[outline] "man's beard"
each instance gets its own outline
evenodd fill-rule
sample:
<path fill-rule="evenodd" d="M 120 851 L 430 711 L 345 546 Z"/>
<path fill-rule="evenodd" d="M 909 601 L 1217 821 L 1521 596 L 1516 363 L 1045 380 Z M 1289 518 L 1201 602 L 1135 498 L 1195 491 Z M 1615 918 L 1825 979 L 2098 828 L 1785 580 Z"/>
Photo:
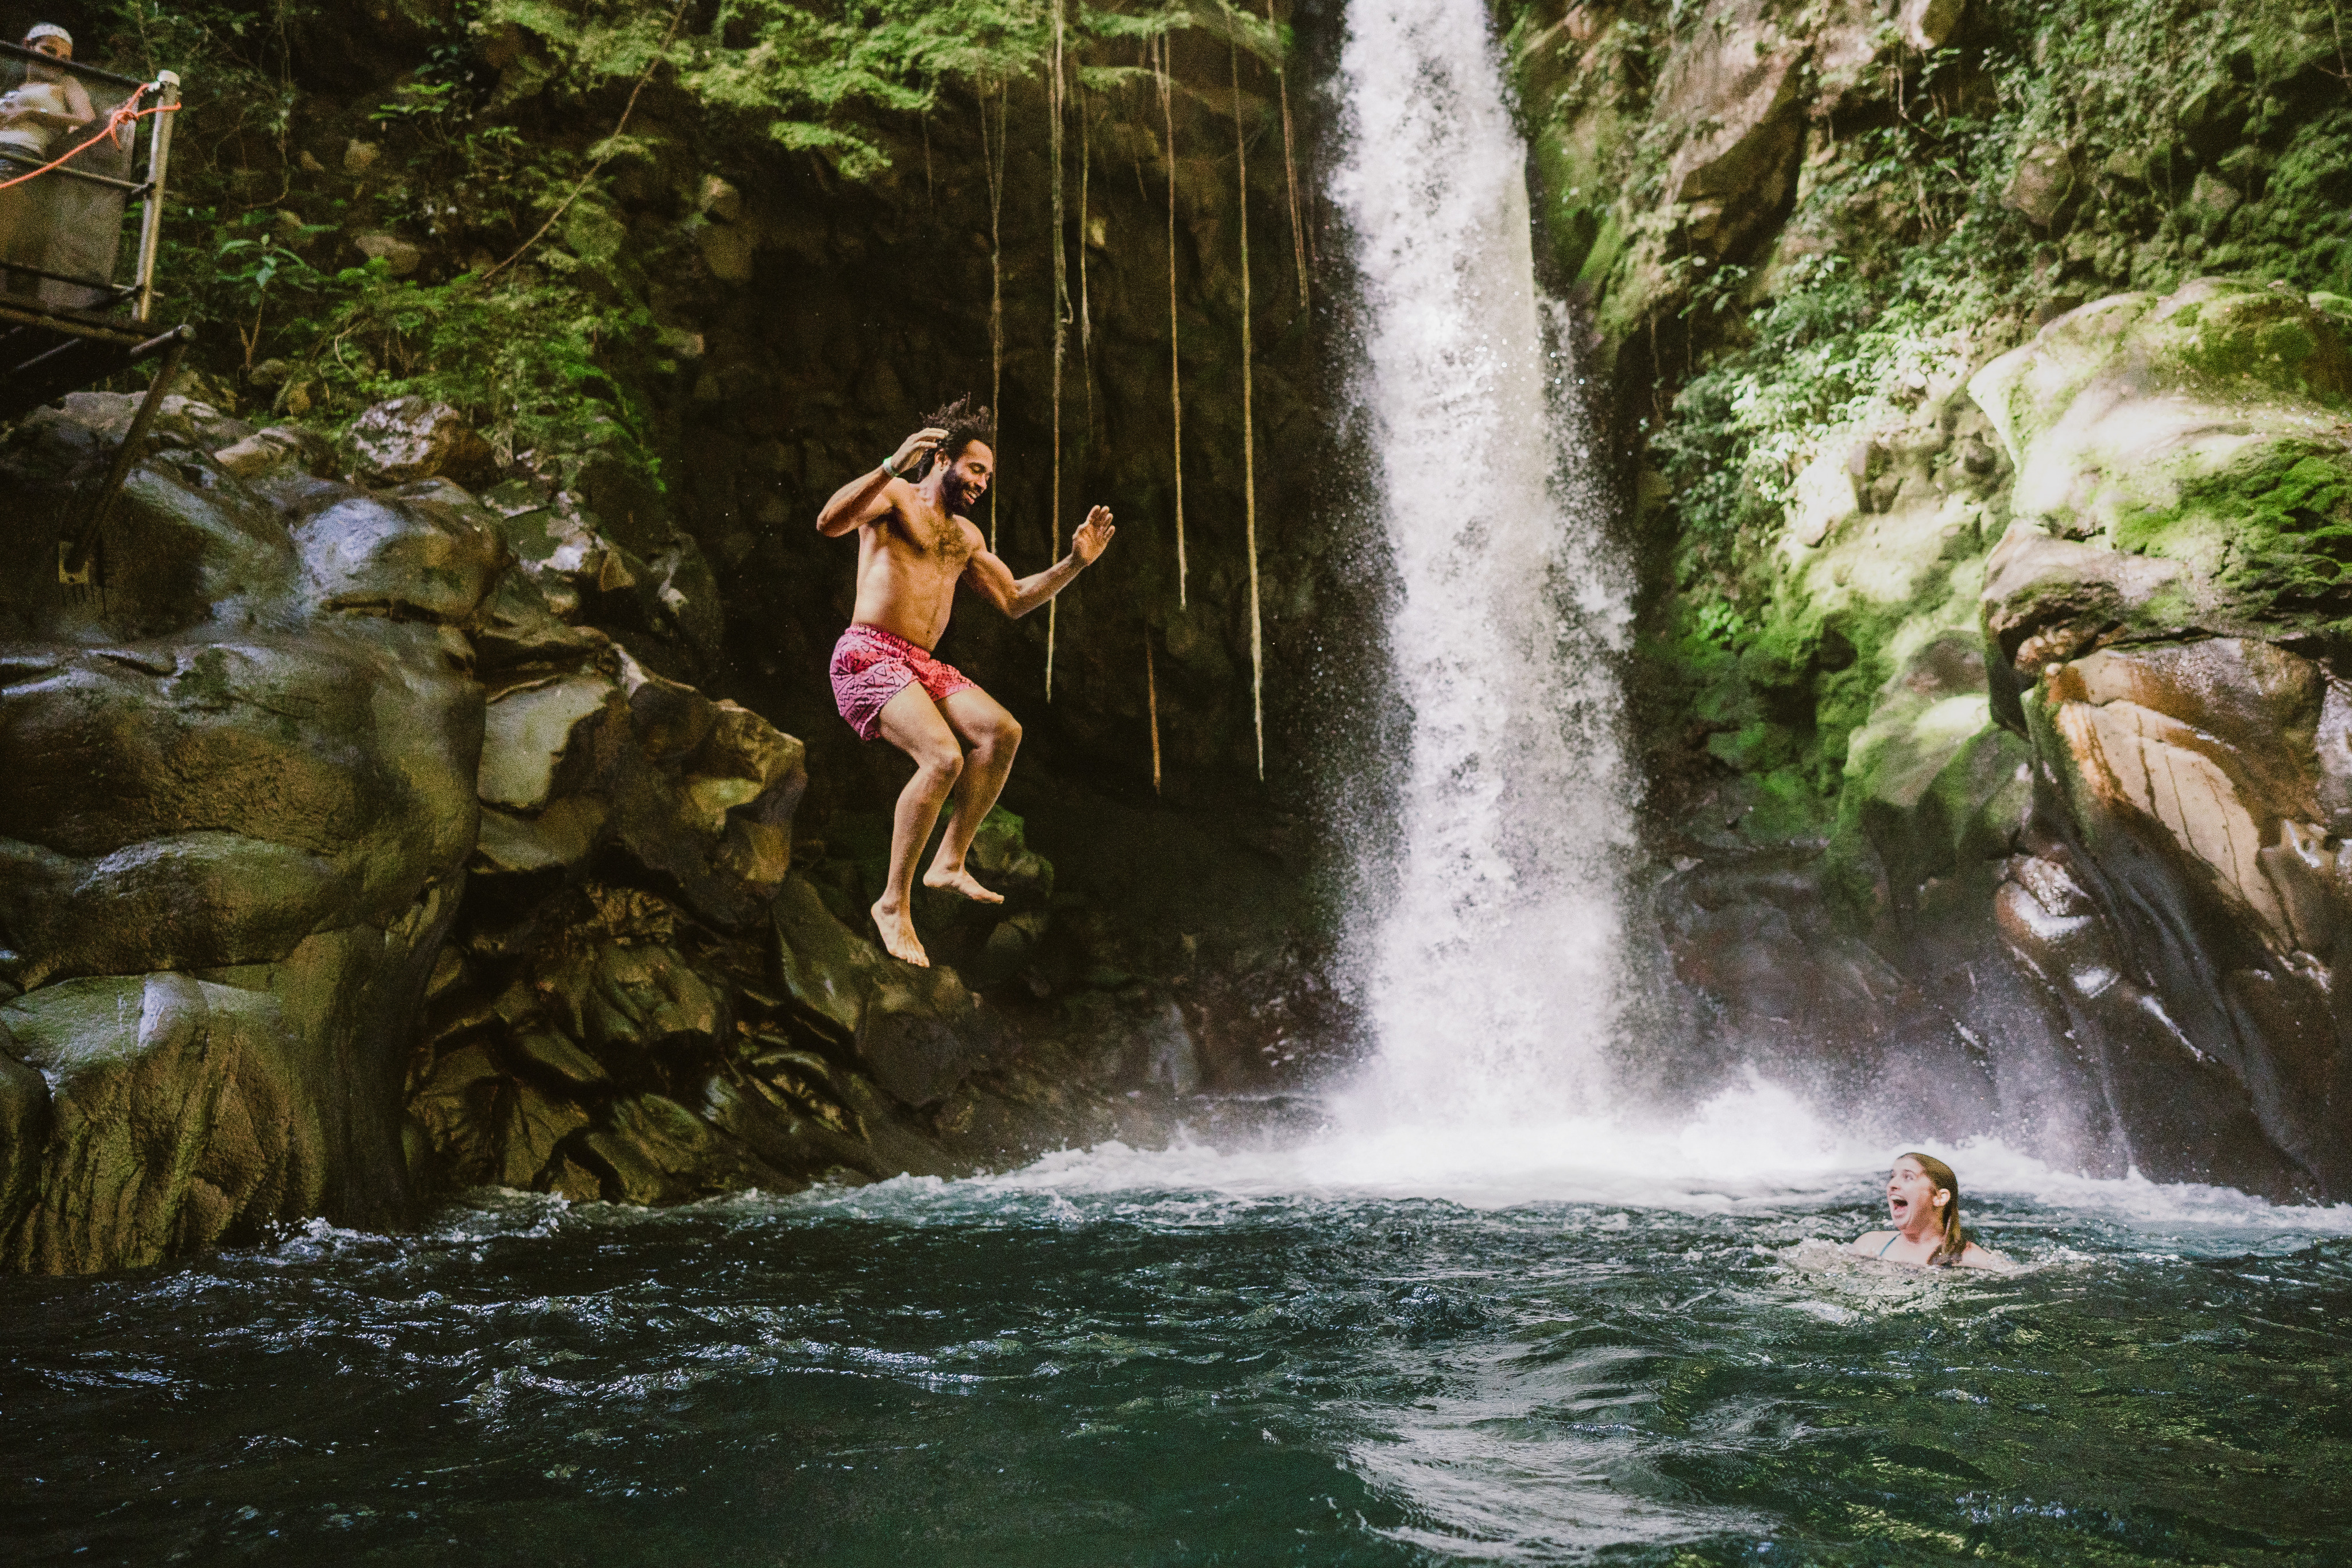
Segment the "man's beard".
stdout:
<path fill-rule="evenodd" d="M 950 510 L 959 513 L 968 510 L 977 499 L 979 494 L 975 488 L 951 471 L 941 478 L 941 495 Z"/>

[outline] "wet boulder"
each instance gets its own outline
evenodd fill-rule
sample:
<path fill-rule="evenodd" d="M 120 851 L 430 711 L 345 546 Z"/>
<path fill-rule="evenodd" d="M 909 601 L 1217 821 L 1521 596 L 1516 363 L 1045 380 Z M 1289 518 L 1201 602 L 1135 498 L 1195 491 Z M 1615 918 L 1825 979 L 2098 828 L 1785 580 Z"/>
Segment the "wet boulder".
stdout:
<path fill-rule="evenodd" d="M 247 436 L 204 406 L 169 398 L 101 548 L 101 584 L 72 591 L 40 559 L 74 497 L 128 429 L 128 398 L 82 393 L 19 424 L 0 455 L 26 506 L 4 612 L 15 634 L 0 696 L 0 933 L 12 1063 L 37 1071 L 9 1124 L 38 1146 L 11 1149 L 5 1255 L 19 1267 L 79 1270 L 144 1263 L 313 1213 L 360 1225 L 396 1223 L 409 1205 L 397 1104 L 409 1026 L 471 852 L 482 702 L 462 632 L 445 622 L 483 597 L 503 558 L 493 538 L 452 546 L 433 517 L 397 500 L 369 499 L 352 528 L 237 477 L 210 455 Z M 395 584 L 403 559 L 432 563 L 416 586 Z"/>
<path fill-rule="evenodd" d="M 1769 852 L 1699 835 L 1654 896 L 1676 973 L 1706 998 L 1687 1078 L 1759 1057 L 1857 1113 L 1897 1106 L 1951 1138 L 1991 1132 L 2087 1171 L 2224 1183 L 2282 1197 L 2352 1195 L 2342 975 L 2352 931 L 2352 695 L 2340 654 L 2352 601 L 2340 562 L 2352 560 L 2352 366 L 2326 299 L 2207 278 L 2166 296 L 2117 295 L 2064 314 L 1955 388 L 1918 386 L 1911 411 L 1829 442 L 1798 478 L 1780 549 L 1777 617 L 1739 652 L 1740 698 L 1708 713 L 1707 749 L 1739 761 L 1775 733 L 1767 706 L 1807 695 L 1815 724 L 1843 729 L 1835 820 L 1794 825 Z M 1864 704 L 1843 681 L 1875 671 Z M 1829 654 L 1840 645 L 1872 652 L 1841 666 Z"/>
<path fill-rule="evenodd" d="M 650 670 L 607 628 L 585 622 L 598 599 L 577 589 L 579 562 L 614 549 L 586 523 L 525 507 L 502 516 L 501 528 L 525 567 L 501 583 L 478 617 L 477 675 L 488 693 L 477 788 L 481 826 L 470 863 L 475 895 L 437 970 L 407 1091 L 418 1168 L 441 1186 L 488 1182 L 613 1201 L 663 1204 L 724 1191 L 970 1168 L 943 1147 L 929 1118 L 951 1090 L 1013 1054 L 1008 1035 L 950 969 L 908 969 L 840 922 L 794 867 L 793 818 L 807 784 L 803 746 L 753 713 Z M 1005 873 L 1050 887 L 1051 869 L 1000 828 L 988 850 Z"/>
<path fill-rule="evenodd" d="M 493 920 L 478 915 L 445 958 L 410 1083 L 410 1108 L 425 1165 L 446 1184 L 490 1182 L 614 1201 L 662 1203 L 749 1186 L 787 1191 L 813 1181 L 962 1172 L 971 1165 L 944 1147 L 929 1114 L 958 1085 L 1015 1054 L 1008 1033 L 948 970 L 911 970 L 840 925 L 796 876 L 777 892 L 772 933 L 760 944 L 717 930 L 677 902 L 641 889 L 588 880 Z"/>
<path fill-rule="evenodd" d="M 410 395 L 376 404 L 362 413 L 352 427 L 348 436 L 359 473 L 373 484 L 401 485 L 444 477 L 463 485 L 479 485 L 494 476 L 498 462 L 490 446 L 452 406 Z"/>
<path fill-rule="evenodd" d="M 2010 527 L 2147 562 L 2114 567 L 2125 612 L 2102 636 L 2142 635 L 2190 626 L 2278 635 L 2322 628 L 2352 610 L 2352 584 L 2341 581 L 2352 528 L 2352 448 L 2340 411 L 2352 392 L 2352 359 L 2331 317 L 2301 294 L 2207 278 L 2167 297 L 2124 295 L 2089 304 L 2049 324 L 2032 342 L 1977 371 L 1969 391 L 1992 419 L 2016 471 Z M 2004 603 L 2030 597 L 2046 573 L 2003 572 Z M 2076 576 L 2089 570 L 2079 555 L 2043 554 Z"/>
<path fill-rule="evenodd" d="M 1970 389 L 1996 423 L 2017 471 L 2011 528 L 1989 563 L 1981 610 L 1997 715 L 2031 742 L 2045 862 L 2062 865 L 2071 892 L 2053 901 L 2053 877 L 2012 873 L 1998 896 L 2002 941 L 2070 1021 L 2140 1170 L 2284 1194 L 2351 1192 L 2352 1097 L 2345 1096 L 2336 967 L 2351 959 L 2339 853 L 2347 816 L 2352 693 L 2326 654 L 2352 601 L 2341 576 L 2352 535 L 2352 443 L 2340 413 L 2352 394 L 2352 361 L 2331 319 L 2299 294 L 2207 279 L 2164 298 L 2125 295 L 2083 307 L 1977 374 Z"/>
<path fill-rule="evenodd" d="M 298 471 L 319 478 L 331 476 L 336 466 L 332 444 L 313 431 L 299 426 L 278 425 L 253 432 L 213 451 L 214 459 L 227 472 L 250 481 L 281 469 Z"/>
<path fill-rule="evenodd" d="M 2055 667 L 2027 701 L 2031 729 L 2085 883 L 2101 895 L 2074 908 L 2088 956 L 2042 938 L 2042 925 L 2010 941 L 2087 1025 L 2084 1037 L 2107 1057 L 2115 1092 L 2164 1112 L 2119 1117 L 2145 1144 L 2141 1169 L 2287 1194 L 2347 1188 L 2352 1166 L 2337 1150 L 2351 1105 L 2334 1087 L 2344 1071 L 2334 977 L 2352 904 L 2341 874 L 2331 804 L 2341 799 L 2352 691 L 2315 663 L 2263 641 L 2223 638 L 2107 649 Z M 2174 1136 L 2185 1117 L 2235 1129 L 2209 1136 Z"/>

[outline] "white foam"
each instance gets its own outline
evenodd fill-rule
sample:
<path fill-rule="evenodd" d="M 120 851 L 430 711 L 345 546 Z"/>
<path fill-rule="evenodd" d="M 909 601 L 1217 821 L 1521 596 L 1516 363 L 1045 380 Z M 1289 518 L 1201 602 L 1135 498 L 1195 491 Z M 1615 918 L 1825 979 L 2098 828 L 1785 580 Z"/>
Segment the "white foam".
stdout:
<path fill-rule="evenodd" d="M 865 1207 L 912 1198 L 964 1209 L 1028 1194 L 1070 1199 L 1118 1196 L 1193 1205 L 1202 1223 L 1214 1223 L 1233 1203 L 1433 1199 L 1484 1210 L 1530 1205 L 1602 1205 L 1705 1214 L 1763 1213 L 1874 1198 L 1895 1157 L 1915 1148 L 1950 1162 L 1969 1199 L 2017 1199 L 2063 1218 L 2105 1219 L 2144 1233 L 2216 1230 L 2289 1237 L 2352 1235 L 2352 1206 L 2279 1206 L 2227 1187 L 2088 1176 L 2063 1170 L 1989 1138 L 1951 1145 L 1930 1139 L 1855 1135 L 1824 1122 L 1787 1088 L 1752 1075 L 1678 1124 L 1642 1125 L 1589 1116 L 1505 1124 L 1471 1137 L 1456 1126 L 1328 1130 L 1287 1146 L 1226 1149 L 1185 1140 L 1158 1150 L 1116 1143 L 1051 1155 L 1014 1172 L 952 1183 L 903 1181 L 846 1196 Z"/>

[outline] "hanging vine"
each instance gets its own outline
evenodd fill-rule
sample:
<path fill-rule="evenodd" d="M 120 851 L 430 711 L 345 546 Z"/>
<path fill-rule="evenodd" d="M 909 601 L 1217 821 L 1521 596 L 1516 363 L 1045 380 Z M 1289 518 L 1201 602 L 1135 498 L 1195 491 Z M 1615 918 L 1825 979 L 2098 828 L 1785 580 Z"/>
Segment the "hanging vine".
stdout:
<path fill-rule="evenodd" d="M 1080 191 L 1077 316 L 1082 355 L 1082 382 L 1085 397 L 1086 414 L 1079 455 L 1080 473 L 1083 476 L 1096 437 L 1097 407 L 1093 392 L 1090 298 L 1087 274 L 1087 253 L 1094 244 L 1090 204 L 1090 131 L 1092 116 L 1087 100 L 1083 72 L 1077 81 L 1076 97 L 1081 134 Z"/>
<path fill-rule="evenodd" d="M 1286 66 L 1277 62 L 1276 71 L 1283 133 L 1288 210 L 1294 242 L 1294 258 L 1301 312 L 1309 309 L 1309 270 L 1296 158 L 1292 115 L 1286 88 Z M 1272 0 L 1266 0 L 1266 15 L 1269 25 L 1279 28 Z"/>
<path fill-rule="evenodd" d="M 1265 780 L 1265 733 L 1263 706 L 1263 648 L 1255 518 L 1250 253 L 1247 217 L 1248 183 L 1237 48 L 1229 45 L 1233 86 L 1234 118 L 1236 138 L 1241 292 L 1242 411 L 1245 513 L 1245 545 L 1248 570 L 1250 647 L 1252 672 L 1253 716 L 1258 779 Z"/>
<path fill-rule="evenodd" d="M 1060 557 L 1062 411 L 1062 384 L 1070 308 L 1067 277 L 1064 162 L 1066 79 L 1064 50 L 1066 0 L 1055 0 L 1049 102 L 1049 155 L 1054 287 L 1051 413 L 1053 426 L 1049 525 L 1051 542 L 1049 561 Z M 1057 600 L 1049 600 L 1044 696 L 1050 704 L 1056 637 Z"/>
<path fill-rule="evenodd" d="M 1171 414 L 1173 435 L 1173 518 L 1180 608 L 1188 604 L 1186 549 L 1183 506 L 1182 420 L 1180 326 L 1178 298 L 1177 205 L 1179 177 L 1175 156 L 1169 37 L 1164 33 L 1155 39 L 1156 84 L 1163 115 L 1168 193 L 1168 241 Z"/>
<path fill-rule="evenodd" d="M 1156 680 L 1150 623 L 1147 617 L 1144 627 L 1144 643 L 1146 658 L 1148 715 L 1150 728 L 1152 786 L 1156 795 L 1161 791 L 1161 746 L 1158 716 Z"/>
<path fill-rule="evenodd" d="M 992 142 L 989 135 L 985 85 L 979 95 L 980 116 L 991 220 L 991 294 L 990 331 L 992 356 L 992 385 L 990 409 L 998 420 L 999 454 L 1001 462 L 1003 432 L 1002 394 L 1003 344 L 1003 285 L 1001 224 L 1005 158 L 1007 82 L 1000 81 L 998 88 L 998 125 Z M 989 494 L 989 547 L 992 554 L 998 550 L 997 486 L 992 486 Z"/>

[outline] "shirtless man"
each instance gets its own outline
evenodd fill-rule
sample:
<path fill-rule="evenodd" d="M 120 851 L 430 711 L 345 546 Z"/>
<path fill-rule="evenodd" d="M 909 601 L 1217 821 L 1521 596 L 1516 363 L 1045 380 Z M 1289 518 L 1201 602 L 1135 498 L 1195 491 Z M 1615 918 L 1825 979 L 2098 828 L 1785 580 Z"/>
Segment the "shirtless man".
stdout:
<path fill-rule="evenodd" d="M 890 460 L 840 488 L 823 507 L 816 527 L 827 538 L 860 533 L 854 618 L 832 653 L 831 676 L 840 713 L 864 740 L 881 735 L 913 758 L 917 770 L 896 804 L 887 886 L 870 912 L 887 950 L 909 965 L 929 966 L 910 918 L 914 863 L 950 792 L 955 807 L 923 883 L 984 903 L 1003 902 L 966 870 L 965 855 L 1008 776 L 1023 730 L 1011 715 L 961 673 L 929 654 L 949 622 L 958 582 L 967 583 L 1008 616 L 1017 619 L 1048 601 L 1100 556 L 1115 533 L 1110 510 L 1097 505 L 1072 537 L 1070 554 L 1038 574 L 1016 580 L 968 517 L 993 478 L 993 416 L 959 399 L 903 441 Z"/>

